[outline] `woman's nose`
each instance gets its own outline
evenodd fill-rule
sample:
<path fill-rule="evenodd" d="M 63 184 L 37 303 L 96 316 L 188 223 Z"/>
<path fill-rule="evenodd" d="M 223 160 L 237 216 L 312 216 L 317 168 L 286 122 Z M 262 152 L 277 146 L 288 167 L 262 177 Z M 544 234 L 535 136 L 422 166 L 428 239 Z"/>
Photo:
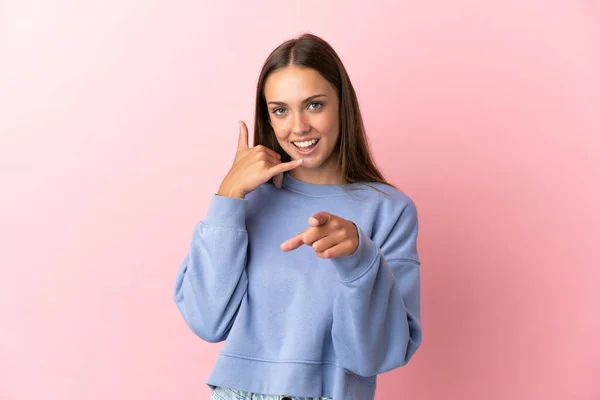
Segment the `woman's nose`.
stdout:
<path fill-rule="evenodd" d="M 310 131 L 310 126 L 305 115 L 302 113 L 295 113 L 293 117 L 292 118 L 292 133 L 296 135 L 302 135 Z"/>

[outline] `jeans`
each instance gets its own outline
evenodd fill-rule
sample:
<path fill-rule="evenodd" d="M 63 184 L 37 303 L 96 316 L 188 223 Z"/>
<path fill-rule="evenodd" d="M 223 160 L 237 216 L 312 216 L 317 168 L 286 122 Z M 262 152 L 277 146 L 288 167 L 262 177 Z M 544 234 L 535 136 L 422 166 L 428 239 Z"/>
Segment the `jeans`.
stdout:
<path fill-rule="evenodd" d="M 217 387 L 212 391 L 211 400 L 331 400 L 331 398 L 325 397 L 303 397 L 279 395 L 268 395 L 251 393 L 227 388 Z"/>

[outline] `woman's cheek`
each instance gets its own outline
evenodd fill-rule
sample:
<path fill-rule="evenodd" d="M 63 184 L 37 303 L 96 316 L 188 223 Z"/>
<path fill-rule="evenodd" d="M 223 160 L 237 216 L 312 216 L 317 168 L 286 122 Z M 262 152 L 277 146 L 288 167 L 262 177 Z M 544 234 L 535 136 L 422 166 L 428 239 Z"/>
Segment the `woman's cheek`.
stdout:
<path fill-rule="evenodd" d="M 278 140 L 284 140 L 287 136 L 288 129 L 287 131 L 285 124 L 280 121 L 277 122 L 272 124 L 273 129 Z"/>

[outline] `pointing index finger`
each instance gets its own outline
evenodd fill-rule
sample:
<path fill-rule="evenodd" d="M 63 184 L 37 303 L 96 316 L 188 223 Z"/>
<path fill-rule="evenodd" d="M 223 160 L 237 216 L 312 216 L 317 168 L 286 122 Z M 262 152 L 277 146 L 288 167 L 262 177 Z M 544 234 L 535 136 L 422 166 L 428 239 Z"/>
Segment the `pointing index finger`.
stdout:
<path fill-rule="evenodd" d="M 301 233 L 286 241 L 280 245 L 281 250 L 285 252 L 294 250 L 302 246 L 304 243 L 302 239 L 302 233 Z"/>

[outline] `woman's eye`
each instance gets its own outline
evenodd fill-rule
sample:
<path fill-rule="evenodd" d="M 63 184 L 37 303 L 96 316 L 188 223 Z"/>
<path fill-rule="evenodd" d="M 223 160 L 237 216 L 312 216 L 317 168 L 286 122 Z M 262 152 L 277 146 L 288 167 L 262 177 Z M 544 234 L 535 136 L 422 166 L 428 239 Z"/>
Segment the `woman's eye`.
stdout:
<path fill-rule="evenodd" d="M 278 116 L 283 115 L 285 111 L 283 108 L 277 108 L 272 111 L 273 113 L 274 114 Z"/>
<path fill-rule="evenodd" d="M 322 103 L 318 102 L 313 102 L 309 104 L 309 109 L 312 110 L 318 110 L 322 107 Z"/>

